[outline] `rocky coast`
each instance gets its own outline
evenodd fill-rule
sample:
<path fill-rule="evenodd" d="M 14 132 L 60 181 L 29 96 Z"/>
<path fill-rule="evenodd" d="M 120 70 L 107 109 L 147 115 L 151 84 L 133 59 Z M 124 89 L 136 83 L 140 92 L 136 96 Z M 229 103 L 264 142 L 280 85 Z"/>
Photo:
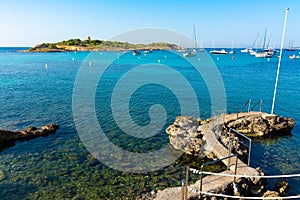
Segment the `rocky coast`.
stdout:
<path fill-rule="evenodd" d="M 251 138 L 256 137 L 276 137 L 282 135 L 290 134 L 295 123 L 293 119 L 259 112 L 250 112 L 248 113 L 223 114 L 207 120 L 197 119 L 186 116 L 180 116 L 176 118 L 175 122 L 166 129 L 166 133 L 169 135 L 169 139 L 174 148 L 179 149 L 185 153 L 193 156 L 208 157 L 214 160 L 221 159 L 229 155 L 237 155 L 236 164 L 233 164 L 235 159 L 221 160 L 227 166 L 227 170 L 220 172 L 226 174 L 237 174 L 243 176 L 250 176 L 249 178 L 239 177 L 234 182 L 232 178 L 213 175 L 207 176 L 203 179 L 203 187 L 202 192 L 210 192 L 216 194 L 221 194 L 239 196 L 274 197 L 279 197 L 286 194 L 289 190 L 289 186 L 288 182 L 282 180 L 276 183 L 275 191 L 266 190 L 267 180 L 262 178 L 251 178 L 251 176 L 256 177 L 264 176 L 264 172 L 259 168 L 252 168 L 248 162 L 249 149 L 241 145 L 239 136 L 234 134 L 234 130 Z M 174 187 L 157 191 L 150 199 L 161 199 L 168 200 L 183 199 L 182 187 Z M 189 184 L 186 199 L 198 199 L 200 193 L 199 188 L 200 179 L 195 183 Z M 215 196 L 210 196 L 202 195 L 202 199 L 219 199 Z M 190 169 L 190 173 L 200 173 L 200 169 Z"/>
<path fill-rule="evenodd" d="M 0 150 L 6 147 L 12 146 L 14 145 L 16 141 L 24 141 L 36 138 L 42 136 L 47 136 L 47 135 L 56 133 L 56 130 L 59 129 L 59 125 L 55 124 L 49 124 L 43 126 L 39 129 L 35 127 L 31 126 L 24 130 L 14 131 L 4 130 L 0 130 Z"/>

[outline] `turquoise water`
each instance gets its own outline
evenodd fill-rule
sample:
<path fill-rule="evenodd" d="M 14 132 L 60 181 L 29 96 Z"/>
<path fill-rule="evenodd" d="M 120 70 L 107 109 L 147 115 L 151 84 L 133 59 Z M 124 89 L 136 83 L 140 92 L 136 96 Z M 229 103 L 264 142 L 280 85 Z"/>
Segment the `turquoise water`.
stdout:
<path fill-rule="evenodd" d="M 39 198 L 72 198 L 127 199 L 131 199 L 137 194 L 159 188 L 170 186 L 180 185 L 183 177 L 183 166 L 179 163 L 175 163 L 160 170 L 143 174 L 136 174 L 121 172 L 110 168 L 93 158 L 85 148 L 78 136 L 73 120 L 72 111 L 72 93 L 78 70 L 89 54 L 88 52 L 44 53 L 18 53 L 15 48 L 0 48 L 0 128 L 14 130 L 25 128 L 30 125 L 39 126 L 50 123 L 58 123 L 61 127 L 56 134 L 20 143 L 0 152 L 0 195 L 2 199 Z M 110 108 L 110 98 L 116 83 L 124 74 L 138 65 L 150 63 L 159 63 L 163 65 L 170 66 L 184 76 L 195 90 L 200 109 L 200 117 L 205 118 L 211 117 L 211 102 L 210 95 L 204 81 L 186 60 L 176 57 L 175 53 L 163 51 L 155 51 L 151 54 L 136 57 L 129 53 L 123 55 L 112 64 L 105 72 L 99 83 L 96 92 L 96 110 L 98 119 L 110 140 L 115 144 L 129 151 L 136 152 L 146 152 L 158 149 L 168 143 L 168 137 L 163 131 L 180 113 L 180 105 L 172 91 L 157 84 L 149 84 L 140 88 L 135 92 L 130 100 L 130 115 L 136 123 L 143 126 L 148 124 L 150 120 L 148 110 L 153 104 L 161 104 L 166 110 L 166 122 L 161 131 L 156 135 L 147 139 L 135 138 L 127 135 L 119 129 L 115 121 Z M 235 112 L 238 104 L 243 105 L 249 98 L 254 102 L 263 99 L 263 111 L 270 112 L 278 58 L 264 59 L 257 59 L 247 54 L 236 53 L 234 61 L 231 55 L 213 55 L 212 57 L 222 77 L 225 87 L 228 112 Z M 251 165 L 260 166 L 267 175 L 299 173 L 300 165 L 300 159 L 298 150 L 300 139 L 300 127 L 297 123 L 291 136 L 280 137 L 273 139 L 258 139 L 254 141 Z M 285 116 L 294 118 L 296 122 L 300 123 L 300 93 L 300 59 L 289 60 L 289 52 L 284 52 L 279 80 L 275 113 Z M 123 52 L 100 52 L 98 60 L 89 67 L 97 67 L 97 63 L 106 63 L 109 58 L 117 57 Z M 291 179 L 292 186 L 290 194 L 299 194 L 300 182 L 295 179 Z M 147 71 L 155 77 L 162 73 L 169 79 L 167 72 L 161 71 Z M 197 58 L 187 58 L 202 62 L 206 62 L 199 54 Z M 203 70 L 211 70 L 204 63 Z M 181 88 L 174 80 L 174 86 Z M 191 105 L 191 110 L 195 109 L 195 105 Z M 187 102 L 192 101 L 187 98 Z"/>

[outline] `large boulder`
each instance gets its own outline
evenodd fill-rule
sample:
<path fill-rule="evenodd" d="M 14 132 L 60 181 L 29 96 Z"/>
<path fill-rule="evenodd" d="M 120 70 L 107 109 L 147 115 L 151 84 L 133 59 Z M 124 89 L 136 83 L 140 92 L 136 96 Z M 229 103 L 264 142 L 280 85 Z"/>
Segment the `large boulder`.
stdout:
<path fill-rule="evenodd" d="M 169 134 L 169 139 L 174 148 L 179 149 L 190 155 L 200 155 L 203 148 L 203 144 L 201 130 L 200 132 L 199 127 L 201 120 L 202 119 L 195 119 L 189 116 L 179 116 L 178 118 L 177 116 L 175 122 L 166 129 L 166 133 Z"/>

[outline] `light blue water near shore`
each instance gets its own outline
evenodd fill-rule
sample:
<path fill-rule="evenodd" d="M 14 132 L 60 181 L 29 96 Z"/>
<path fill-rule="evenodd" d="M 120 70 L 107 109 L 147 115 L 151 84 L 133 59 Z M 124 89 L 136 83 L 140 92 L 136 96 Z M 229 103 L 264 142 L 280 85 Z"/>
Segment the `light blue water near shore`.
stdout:
<path fill-rule="evenodd" d="M 130 200 L 135 195 L 156 188 L 160 188 L 173 185 L 180 185 L 180 181 L 183 176 L 182 166 L 175 164 L 157 172 L 139 175 L 119 172 L 107 167 L 91 157 L 84 147 L 77 135 L 72 116 L 72 95 L 74 82 L 79 68 L 84 60 L 88 56 L 88 52 L 44 53 L 17 53 L 15 48 L 0 48 L 0 128 L 15 130 L 25 128 L 30 125 L 39 126 L 50 123 L 58 123 L 61 127 L 57 133 L 46 138 L 39 138 L 18 144 L 0 152 L 0 172 L 5 175 L 0 176 L 0 194 L 4 199 L 37 198 L 49 197 L 54 198 L 98 198 L 123 199 L 128 195 Z M 275 113 L 281 115 L 294 118 L 297 123 L 291 136 L 279 137 L 275 139 L 260 139 L 254 140 L 251 165 L 260 166 L 266 175 L 300 173 L 300 154 L 298 150 L 300 139 L 300 115 L 300 59 L 289 60 L 289 52 L 284 52 L 279 80 Z M 122 134 L 116 127 L 110 112 L 106 107 L 113 84 L 124 72 L 139 64 L 147 63 L 160 60 L 161 64 L 171 65 L 179 72 L 184 75 L 196 89 L 202 118 L 210 118 L 210 96 L 202 79 L 195 75 L 195 71 L 185 62 L 172 57 L 173 53 L 162 51 L 155 51 L 147 56 L 142 55 L 138 58 L 130 53 L 125 55 L 110 68 L 102 80 L 106 87 L 98 88 L 96 106 L 100 124 L 104 125 L 107 131 L 111 131 L 108 135 L 114 143 L 130 151 L 141 152 L 157 149 L 168 142 L 167 135 L 162 131 L 154 137 L 144 140 L 135 140 Z M 264 59 L 258 59 L 246 54 L 236 53 L 234 61 L 231 55 L 212 55 L 224 82 L 226 92 L 228 112 L 235 112 L 238 104 L 243 105 L 249 98 L 254 102 L 263 99 L 263 111 L 270 112 L 277 67 L 278 58 Z M 131 102 L 131 116 L 142 125 L 149 123 L 148 108 L 153 104 L 159 103 L 165 107 L 168 115 L 164 129 L 173 122 L 175 117 L 180 114 L 179 105 L 171 91 L 157 85 L 149 85 L 137 91 Z M 291 179 L 292 186 L 290 194 L 300 194 L 300 180 Z M 115 56 L 118 52 L 103 52 L 99 55 L 103 61 L 111 56 Z"/>

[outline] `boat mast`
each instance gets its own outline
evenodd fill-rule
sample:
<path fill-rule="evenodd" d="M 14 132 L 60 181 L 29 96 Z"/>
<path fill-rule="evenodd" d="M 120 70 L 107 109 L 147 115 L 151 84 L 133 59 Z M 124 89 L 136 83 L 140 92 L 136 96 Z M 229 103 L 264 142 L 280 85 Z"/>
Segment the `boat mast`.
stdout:
<path fill-rule="evenodd" d="M 272 38 L 272 34 L 271 34 L 269 39 L 268 42 L 267 48 L 269 49 L 271 40 Z"/>
<path fill-rule="evenodd" d="M 275 103 L 276 97 L 277 88 L 278 82 L 278 77 L 279 75 L 281 62 L 282 54 L 283 47 L 285 34 L 287 18 L 288 14 L 289 8 L 286 8 L 284 23 L 282 35 L 282 39 L 281 43 L 280 52 L 279 58 L 277 71 L 276 76 L 274 91 L 272 106 L 271 110 L 271 114 L 273 114 L 274 110 Z"/>
<path fill-rule="evenodd" d="M 258 32 L 256 37 L 255 38 L 254 43 L 253 41 L 252 48 L 256 47 L 255 46 L 255 43 L 256 45 L 259 37 L 259 32 Z"/>
<path fill-rule="evenodd" d="M 193 40 L 194 38 L 193 44 L 193 48 L 197 48 L 197 43 L 195 31 L 195 27 L 193 24 Z"/>
<path fill-rule="evenodd" d="M 265 33 L 263 41 L 263 46 L 262 50 L 265 49 L 265 44 L 267 32 L 267 29 L 265 29 Z"/>

